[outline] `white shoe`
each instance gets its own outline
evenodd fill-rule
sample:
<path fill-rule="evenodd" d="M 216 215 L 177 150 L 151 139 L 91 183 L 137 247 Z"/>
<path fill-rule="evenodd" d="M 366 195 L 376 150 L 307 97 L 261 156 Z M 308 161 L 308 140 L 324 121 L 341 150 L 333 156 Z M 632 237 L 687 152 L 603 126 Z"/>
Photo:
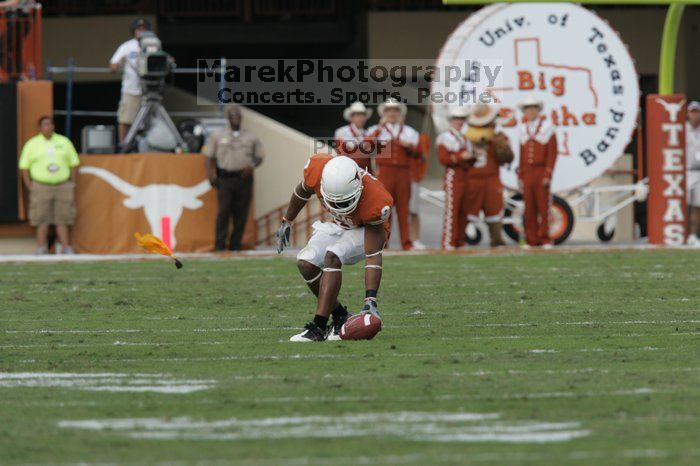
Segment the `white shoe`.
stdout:
<path fill-rule="evenodd" d="M 700 248 L 700 237 L 699 239 L 697 235 L 689 235 L 687 239 L 686 245 L 690 247 L 696 248 Z"/>
<path fill-rule="evenodd" d="M 330 324 L 328 335 L 326 339 L 328 341 L 338 341 L 342 340 L 340 334 L 342 327 L 345 323 L 353 314 L 347 313 L 342 317 L 338 319 L 333 318 Z M 347 311 L 347 307 L 343 308 Z"/>
<path fill-rule="evenodd" d="M 412 244 L 412 249 L 415 250 L 427 250 L 427 246 L 420 241 L 419 240 L 415 240 Z"/>
<path fill-rule="evenodd" d="M 305 325 L 305 330 L 298 334 L 291 336 L 289 342 L 321 342 L 326 340 L 327 334 L 327 330 L 323 329 L 319 327 L 312 321 Z"/>
<path fill-rule="evenodd" d="M 528 250 L 532 249 L 532 246 L 528 245 L 530 244 L 525 243 L 521 245 L 521 248 L 524 250 Z"/>
<path fill-rule="evenodd" d="M 549 243 L 547 243 L 542 246 L 542 248 L 545 250 L 550 250 L 554 248 L 553 244 Z"/>

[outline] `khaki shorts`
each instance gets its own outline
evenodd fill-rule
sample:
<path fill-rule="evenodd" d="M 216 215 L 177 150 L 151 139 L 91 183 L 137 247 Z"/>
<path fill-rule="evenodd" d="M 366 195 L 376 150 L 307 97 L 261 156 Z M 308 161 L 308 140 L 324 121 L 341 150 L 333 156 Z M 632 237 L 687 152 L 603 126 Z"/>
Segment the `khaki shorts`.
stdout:
<path fill-rule="evenodd" d="M 135 95 L 124 93 L 122 93 L 118 109 L 118 123 L 131 125 L 135 121 L 141 102 L 141 95 Z"/>
<path fill-rule="evenodd" d="M 29 219 L 32 226 L 53 225 L 73 225 L 75 220 L 76 212 L 74 200 L 74 195 L 75 183 L 70 181 L 57 185 L 46 185 L 36 182 L 32 182 L 30 189 Z"/>

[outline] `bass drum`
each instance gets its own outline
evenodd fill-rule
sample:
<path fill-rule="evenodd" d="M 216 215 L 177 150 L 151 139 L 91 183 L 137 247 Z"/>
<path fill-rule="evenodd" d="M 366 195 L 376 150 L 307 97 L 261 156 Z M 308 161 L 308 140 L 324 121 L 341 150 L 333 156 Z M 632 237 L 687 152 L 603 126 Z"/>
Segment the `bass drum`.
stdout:
<path fill-rule="evenodd" d="M 570 206 L 564 199 L 556 195 L 553 195 L 549 218 L 550 226 L 550 236 L 556 246 L 566 241 L 573 231 L 574 223 L 574 215 Z M 506 204 L 504 213 L 504 217 L 511 217 L 518 220 L 516 222 L 504 224 L 503 229 L 507 236 L 517 243 L 522 236 L 524 239 L 523 223 L 524 205 L 521 194 L 514 194 Z"/>

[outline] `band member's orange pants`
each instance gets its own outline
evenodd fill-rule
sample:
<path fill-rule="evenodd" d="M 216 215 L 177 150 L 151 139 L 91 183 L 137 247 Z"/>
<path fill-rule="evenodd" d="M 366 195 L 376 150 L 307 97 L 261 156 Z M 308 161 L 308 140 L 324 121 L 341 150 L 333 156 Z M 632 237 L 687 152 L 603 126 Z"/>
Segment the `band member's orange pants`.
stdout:
<path fill-rule="evenodd" d="M 551 198 L 549 186 L 543 186 L 543 181 L 546 176 L 546 168 L 543 166 L 529 166 L 523 176 L 523 198 L 525 206 L 524 219 L 525 234 L 528 244 L 532 246 L 538 246 L 552 242 L 549 236 L 549 213 Z"/>
<path fill-rule="evenodd" d="M 475 221 L 479 219 L 479 215 L 483 210 L 486 223 L 500 222 L 503 214 L 503 189 L 499 175 L 494 175 L 490 176 L 469 176 L 467 182 L 467 201 L 470 221 Z"/>
<path fill-rule="evenodd" d="M 465 233 L 469 211 L 468 195 L 466 171 L 461 168 L 447 168 L 445 174 L 444 180 L 445 198 L 445 204 L 443 220 L 442 245 L 443 249 L 453 249 L 461 247 L 465 244 Z"/>
<path fill-rule="evenodd" d="M 403 249 L 411 249 L 412 243 L 410 236 L 409 203 L 411 195 L 411 173 L 409 167 L 400 167 L 388 165 L 382 165 L 378 167 L 378 178 L 383 184 L 393 198 L 400 232 L 400 240 Z"/>

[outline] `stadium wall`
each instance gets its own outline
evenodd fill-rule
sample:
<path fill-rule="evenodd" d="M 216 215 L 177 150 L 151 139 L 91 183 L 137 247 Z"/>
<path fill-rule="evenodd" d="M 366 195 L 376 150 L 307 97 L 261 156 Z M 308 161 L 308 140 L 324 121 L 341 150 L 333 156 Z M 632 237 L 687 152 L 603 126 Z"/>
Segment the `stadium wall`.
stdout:
<path fill-rule="evenodd" d="M 45 18 L 43 22 L 43 63 L 47 66 L 66 66 L 69 58 L 73 58 L 76 66 L 107 67 L 110 58 L 119 45 L 130 38 L 129 25 L 138 14 L 130 15 L 70 17 L 53 17 Z M 120 81 L 122 74 L 88 74 L 76 73 L 74 77 L 76 81 Z M 155 16 L 144 15 L 153 25 L 157 29 Z M 52 77 L 57 81 L 65 81 L 65 73 Z"/>

